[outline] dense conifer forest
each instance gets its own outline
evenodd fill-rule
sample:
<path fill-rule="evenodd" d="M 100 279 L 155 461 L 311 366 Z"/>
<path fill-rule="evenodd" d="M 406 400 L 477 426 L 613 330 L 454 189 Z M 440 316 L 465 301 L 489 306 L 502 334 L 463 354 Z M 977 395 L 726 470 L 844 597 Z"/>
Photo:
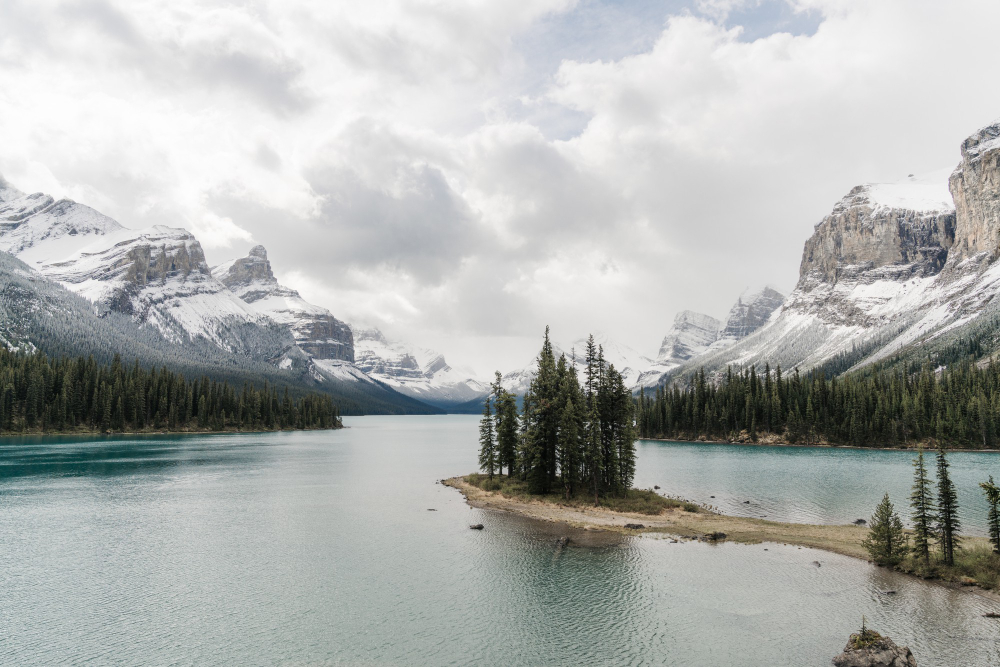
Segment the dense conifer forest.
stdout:
<path fill-rule="evenodd" d="M 586 368 L 582 386 L 575 367 L 563 354 L 556 360 L 547 328 L 542 349 L 538 357 L 537 372 L 523 398 L 522 412 L 518 414 L 515 397 L 500 386 L 499 373 L 491 395 L 486 398 L 480 432 L 480 465 L 490 480 L 507 470 L 508 477 L 524 481 L 532 494 L 558 493 L 568 498 L 584 494 L 596 500 L 603 495 L 625 496 L 631 486 L 635 470 L 635 432 L 633 428 L 634 400 L 620 373 L 604 359 L 603 352 L 589 337 L 586 353 Z"/>
<path fill-rule="evenodd" d="M 709 381 L 701 370 L 684 386 L 658 387 L 653 395 L 641 394 L 637 404 L 639 437 L 744 441 L 763 438 L 793 443 L 891 447 L 926 443 L 953 448 L 995 448 L 1000 426 L 1000 366 L 991 360 L 986 366 L 967 359 L 943 368 L 926 360 L 920 368 L 899 365 L 892 371 L 876 368 L 829 378 L 823 371 L 802 376 L 796 371 L 790 374 L 766 366 L 761 373 L 753 367 L 739 371 L 730 368 L 718 383 Z"/>
<path fill-rule="evenodd" d="M 125 365 L 117 355 L 108 365 L 99 364 L 91 357 L 51 359 L 42 354 L 22 354 L 0 348 L 0 433 L 192 431 L 312 429 L 335 428 L 341 425 L 338 408 L 327 394 L 308 393 L 293 398 L 287 387 L 282 391 L 266 382 L 259 388 L 247 383 L 239 387 L 205 378 L 192 381 L 166 368 L 146 370 L 137 363 Z"/>

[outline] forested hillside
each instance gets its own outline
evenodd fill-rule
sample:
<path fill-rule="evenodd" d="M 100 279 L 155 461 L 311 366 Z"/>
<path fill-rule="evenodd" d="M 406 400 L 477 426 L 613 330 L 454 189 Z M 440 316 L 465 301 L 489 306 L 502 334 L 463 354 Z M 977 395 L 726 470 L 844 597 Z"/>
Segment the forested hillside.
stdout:
<path fill-rule="evenodd" d="M 146 371 L 137 362 L 126 367 L 117 356 L 109 365 L 100 365 L 92 358 L 51 360 L 42 354 L 16 353 L 0 348 L 0 433 L 49 432 L 109 432 L 265 430 L 334 428 L 341 425 L 338 410 L 330 396 L 314 393 L 292 398 L 287 387 L 282 392 L 265 381 L 261 387 L 247 384 L 237 387 L 205 377 L 192 381 L 165 368 Z"/>

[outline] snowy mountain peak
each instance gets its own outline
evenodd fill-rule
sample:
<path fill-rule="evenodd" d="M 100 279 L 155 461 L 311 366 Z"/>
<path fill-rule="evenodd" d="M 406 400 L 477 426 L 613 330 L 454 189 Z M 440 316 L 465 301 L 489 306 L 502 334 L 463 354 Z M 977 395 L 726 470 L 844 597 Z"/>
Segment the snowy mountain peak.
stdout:
<path fill-rule="evenodd" d="M 211 273 L 241 299 L 255 310 L 278 324 L 289 327 L 298 346 L 315 360 L 334 360 L 350 362 L 354 361 L 354 339 L 349 326 L 336 318 L 326 309 L 307 302 L 294 290 L 281 285 L 275 277 L 265 248 L 259 245 L 252 248 L 246 257 L 235 259 L 214 268 Z"/>
<path fill-rule="evenodd" d="M 235 259 L 216 267 L 212 269 L 212 274 L 244 300 L 251 303 L 279 291 L 283 291 L 290 297 L 298 297 L 298 293 L 289 289 L 280 287 L 274 275 L 265 249 L 258 245 L 251 250 L 247 257 Z"/>
<path fill-rule="evenodd" d="M 784 303 L 785 297 L 782 293 L 773 288 L 768 286 L 759 291 L 741 295 L 730 311 L 724 328 L 718 338 L 734 342 L 744 338 L 765 324 L 774 312 Z"/>
<path fill-rule="evenodd" d="M 353 328 L 355 341 L 374 341 L 388 346 L 389 344 L 385 337 L 380 330 L 374 328 L 364 329 Z"/>
<path fill-rule="evenodd" d="M 0 174 L 0 203 L 1 203 L 24 197 L 24 193 L 19 190 L 12 185 L 4 178 L 3 174 Z"/>
<path fill-rule="evenodd" d="M 671 327 L 662 341 L 656 360 L 658 364 L 675 364 L 685 361 L 702 352 L 717 339 L 722 323 L 714 317 L 688 310 L 684 310 L 677 314 Z"/>
<path fill-rule="evenodd" d="M 363 371 L 378 380 L 409 396 L 440 406 L 446 406 L 465 402 L 478 397 L 489 391 L 489 385 L 474 378 L 472 374 L 449 366 L 443 355 L 435 351 L 410 347 L 399 342 L 388 340 L 379 329 L 355 329 L 355 364 Z"/>
<path fill-rule="evenodd" d="M 873 183 L 857 186 L 834 208 L 835 212 L 839 206 L 845 209 L 867 202 L 874 210 L 885 209 L 907 210 L 924 213 L 945 213 L 954 211 L 955 207 L 948 185 L 948 178 L 952 170 L 947 169 L 920 176 L 909 175 L 905 180 L 889 183 Z"/>

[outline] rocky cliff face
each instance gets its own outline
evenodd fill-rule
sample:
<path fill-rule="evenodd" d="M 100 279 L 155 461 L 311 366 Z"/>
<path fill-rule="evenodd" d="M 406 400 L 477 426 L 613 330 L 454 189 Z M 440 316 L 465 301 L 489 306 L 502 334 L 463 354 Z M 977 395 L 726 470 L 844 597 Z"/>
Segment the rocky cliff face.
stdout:
<path fill-rule="evenodd" d="M 686 361 L 702 353 L 713 343 L 717 340 L 722 324 L 719 320 L 710 316 L 685 309 L 676 316 L 672 326 L 662 341 L 656 360 L 660 364 Z"/>
<path fill-rule="evenodd" d="M 742 340 L 766 324 L 772 314 L 783 305 L 786 296 L 771 287 L 766 287 L 760 291 L 746 295 L 741 295 L 731 309 L 727 318 L 725 326 L 719 334 L 719 342 L 729 345 Z"/>
<path fill-rule="evenodd" d="M 955 246 L 952 256 L 953 264 L 982 253 L 989 259 L 995 259 L 1000 249 L 1000 123 L 995 123 L 984 128 L 967 138 L 961 145 L 961 162 L 949 179 L 949 185 L 956 209 Z"/>
<path fill-rule="evenodd" d="M 955 238 L 955 211 L 940 182 L 927 184 L 913 179 L 898 184 L 870 184 L 854 187 L 816 227 L 813 235 L 805 244 L 799 277 L 812 276 L 825 283 L 833 284 L 842 278 L 857 279 L 863 272 L 884 268 L 880 275 L 894 275 L 898 279 L 937 274 L 943 267 Z"/>
<path fill-rule="evenodd" d="M 336 318 L 327 310 L 307 302 L 295 291 L 280 285 L 274 276 L 265 248 L 258 245 L 251 250 L 247 257 L 234 260 L 213 269 L 212 274 L 245 302 L 277 323 L 289 327 L 298 346 L 314 359 L 353 362 L 355 358 L 353 335 L 349 326 Z"/>

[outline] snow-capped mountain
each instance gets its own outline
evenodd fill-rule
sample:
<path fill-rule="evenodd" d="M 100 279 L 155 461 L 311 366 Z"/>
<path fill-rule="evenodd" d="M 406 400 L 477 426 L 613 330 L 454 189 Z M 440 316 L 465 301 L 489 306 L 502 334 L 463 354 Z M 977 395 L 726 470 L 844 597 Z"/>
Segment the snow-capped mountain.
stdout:
<path fill-rule="evenodd" d="M 489 390 L 489 383 L 476 379 L 471 371 L 451 367 L 440 353 L 430 350 L 410 347 L 402 343 L 388 340 L 378 329 L 354 329 L 354 347 L 355 365 L 372 377 L 402 393 L 433 405 L 446 407 L 462 403 L 486 394 Z"/>
<path fill-rule="evenodd" d="M 305 301 L 298 292 L 280 284 L 275 277 L 265 248 L 257 244 L 246 257 L 232 260 L 213 268 L 211 273 L 215 277 L 255 311 L 290 331 L 298 348 L 310 359 L 312 375 L 320 382 L 330 378 L 343 381 L 372 383 L 372 378 L 354 365 L 354 342 L 350 327 L 332 315 L 329 310 Z"/>
<path fill-rule="evenodd" d="M 259 245 L 252 248 L 247 257 L 232 260 L 212 269 L 212 274 L 245 302 L 274 321 L 290 328 L 299 347 L 315 359 L 354 362 L 353 337 L 349 326 L 336 318 L 327 309 L 308 303 L 296 291 L 280 285 L 274 275 L 264 247 Z"/>
<path fill-rule="evenodd" d="M 673 378 L 701 367 L 716 371 L 730 364 L 770 363 L 809 369 L 844 354 L 857 366 L 911 350 L 914 345 L 930 346 L 994 316 L 1000 308 L 1000 262 L 996 262 L 1000 248 L 1000 121 L 977 132 L 961 143 L 961 162 L 955 170 L 944 170 L 922 177 L 911 176 L 897 183 L 860 185 L 852 189 L 817 226 L 804 248 L 798 284 L 778 313 L 766 325 L 738 343 L 720 351 L 710 350 L 675 370 Z"/>
<path fill-rule="evenodd" d="M 161 226 L 139 230 L 129 229 L 89 207 L 66 199 L 57 201 L 41 193 L 26 195 L 4 181 L 0 190 L 0 250 L 14 255 L 42 274 L 95 303 L 100 310 L 126 313 L 139 323 L 153 326 L 166 338 L 175 342 L 202 337 L 231 352 L 256 354 L 261 317 L 211 275 L 199 242 L 186 230 Z"/>
<path fill-rule="evenodd" d="M 265 253 L 259 247 L 248 257 L 225 264 L 217 273 L 232 285 L 233 290 L 211 273 L 198 240 L 186 230 L 161 226 L 131 230 L 90 207 L 39 193 L 26 195 L 0 177 L 0 254 L 18 259 L 0 264 L 5 310 L 12 320 L 3 322 L 0 334 L 8 347 L 29 348 L 41 341 L 54 354 L 79 354 L 92 349 L 104 355 L 109 349 L 85 340 L 90 329 L 109 332 L 100 335 L 115 344 L 124 355 L 158 364 L 168 359 L 171 367 L 193 373 L 211 372 L 218 378 L 269 381 L 315 387 L 325 385 L 346 413 L 433 412 L 435 409 L 397 392 L 368 376 L 353 365 L 353 339 L 349 327 L 326 311 L 304 301 L 274 279 Z M 70 312 L 67 306 L 51 306 L 50 317 L 40 319 L 17 303 L 60 304 L 67 299 L 59 290 L 75 292 L 98 322 L 80 329 L 79 337 L 63 324 L 58 312 Z"/>
<path fill-rule="evenodd" d="M 781 307 L 785 296 L 769 286 L 757 292 L 741 295 L 730 311 L 725 323 L 707 315 L 690 311 L 681 311 L 663 340 L 656 360 L 641 373 L 636 383 L 639 387 L 649 387 L 657 385 L 672 371 L 690 362 L 732 346 L 766 324 L 773 313 Z"/>
<path fill-rule="evenodd" d="M 604 333 L 596 333 L 594 337 L 595 344 L 602 348 L 605 360 L 613 365 L 618 372 L 622 374 L 626 386 L 632 387 L 637 383 L 641 374 L 653 364 L 653 360 L 630 347 L 617 342 Z M 528 389 L 537 369 L 537 359 L 534 359 L 523 367 L 503 374 L 501 384 L 506 390 L 520 396 Z M 563 354 L 574 364 L 581 381 L 585 374 L 587 338 L 580 338 L 565 346 L 552 342 L 553 351 L 557 359 Z"/>

